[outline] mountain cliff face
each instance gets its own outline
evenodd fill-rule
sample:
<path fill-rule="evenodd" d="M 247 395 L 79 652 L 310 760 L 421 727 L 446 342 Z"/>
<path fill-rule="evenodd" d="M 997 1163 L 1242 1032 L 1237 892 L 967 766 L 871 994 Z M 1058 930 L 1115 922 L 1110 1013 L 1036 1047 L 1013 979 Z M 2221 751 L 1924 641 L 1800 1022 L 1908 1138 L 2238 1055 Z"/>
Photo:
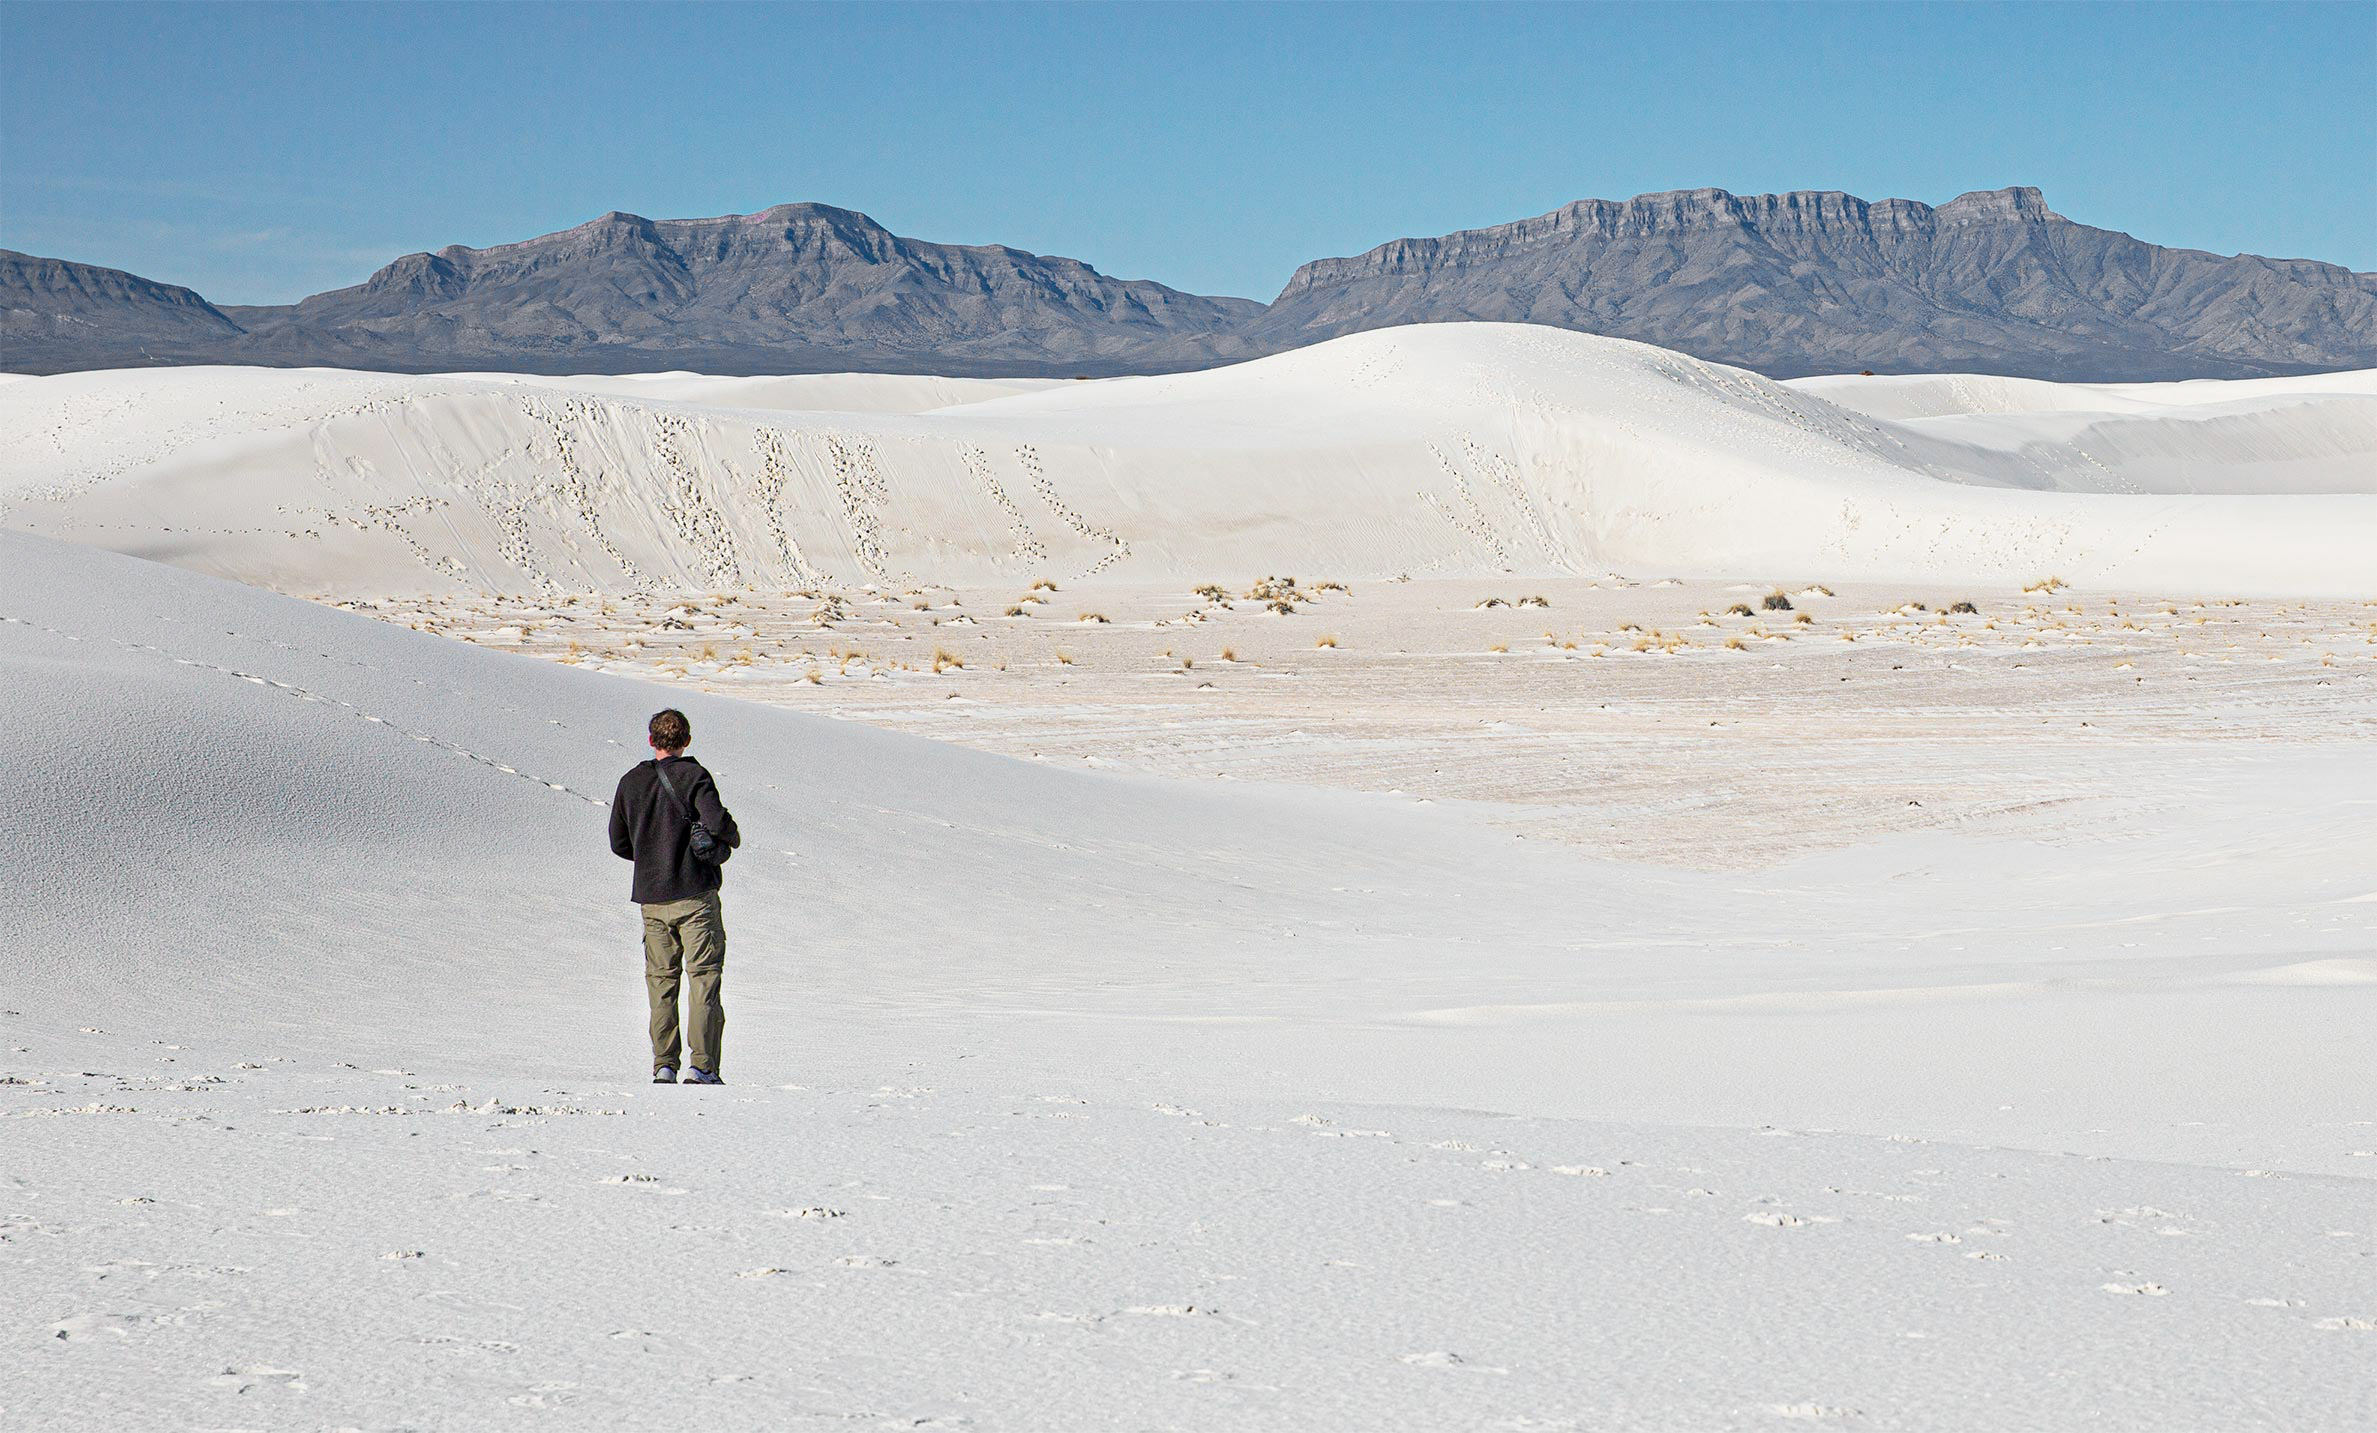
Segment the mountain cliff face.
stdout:
<path fill-rule="evenodd" d="M 1649 195 L 1620 203 L 1584 200 L 1537 218 L 1430 239 L 1397 240 L 1358 257 L 1307 263 L 1246 335 L 1264 349 L 1290 348 L 1352 331 L 1397 324 L 1475 319 L 1535 322 L 1646 341 L 1781 376 L 1850 370 L 1999 372 L 2058 379 L 2141 379 L 2243 375 L 2377 364 L 2377 277 L 2321 263 L 2163 248 L 2056 216 L 2033 188 L 1967 194 L 1936 208 L 1906 200 L 1865 201 L 1834 191 L 1739 197 L 1714 188 Z"/>
<path fill-rule="evenodd" d="M 149 345 L 177 346 L 227 342 L 241 335 L 240 327 L 190 289 L 159 283 L 114 269 L 0 250 L 0 357 L 12 357 L 20 351 L 86 355 L 94 361 L 70 366 L 106 366 Z"/>
<path fill-rule="evenodd" d="M 301 342 L 508 362 L 522 356 L 566 362 L 607 349 L 632 350 L 642 368 L 667 355 L 783 351 L 843 367 L 869 367 L 887 356 L 951 360 L 961 366 L 1103 364 L 1123 353 L 1224 332 L 1261 311 L 1251 300 L 1200 298 L 1152 282 L 1115 280 L 1078 261 L 994 246 L 955 246 L 904 239 L 854 211 L 797 203 L 741 217 L 658 221 L 616 212 L 564 232 L 490 249 L 453 248 L 400 258 L 358 287 L 317 295 L 288 308 L 234 310 L 265 346 Z"/>
<path fill-rule="evenodd" d="M 2163 248 L 2056 216 L 2033 188 L 1970 193 L 1939 207 L 1820 191 L 1743 197 L 1712 188 L 1571 204 L 1545 216 L 1305 264 L 1270 306 L 1111 278 L 1074 259 L 901 238 L 857 212 L 804 203 L 716 219 L 656 220 L 620 213 L 522 243 L 405 255 L 360 284 L 286 306 L 213 308 L 194 293 L 110 270 L 17 254 L 0 255 L 0 368 L 29 372 L 173 362 L 319 364 L 404 371 L 473 368 L 595 373 L 680 368 L 732 373 L 850 370 L 1020 375 L 1174 371 L 1280 351 L 1362 329 L 1461 320 L 1522 321 L 1632 338 L 1781 376 L 1840 371 L 1975 372 L 2103 381 L 2236 376 L 2377 365 L 2377 277 L 2328 264 Z"/>

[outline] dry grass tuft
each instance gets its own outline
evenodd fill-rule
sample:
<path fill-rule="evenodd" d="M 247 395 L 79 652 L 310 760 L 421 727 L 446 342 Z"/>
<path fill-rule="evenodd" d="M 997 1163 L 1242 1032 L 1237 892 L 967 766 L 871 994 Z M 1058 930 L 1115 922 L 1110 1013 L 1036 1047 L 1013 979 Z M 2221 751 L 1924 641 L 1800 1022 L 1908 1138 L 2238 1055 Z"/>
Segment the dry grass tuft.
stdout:
<path fill-rule="evenodd" d="M 1044 578 L 1035 580 L 1031 585 L 1029 590 L 1035 592 L 1042 591 L 1055 592 L 1059 590 L 1057 584 L 1050 580 Z"/>
<path fill-rule="evenodd" d="M 1326 648 L 1333 649 L 1338 647 L 1340 641 L 1334 634 L 1324 634 L 1317 639 L 1315 648 Z"/>
<path fill-rule="evenodd" d="M 1813 621 L 1812 615 L 1803 611 L 1796 614 L 1794 620 L 1795 624 L 1812 625 Z"/>
<path fill-rule="evenodd" d="M 1235 663 L 1238 659 L 1233 647 L 1224 647 L 1219 655 L 1219 661 Z"/>
<path fill-rule="evenodd" d="M 950 668 L 962 669 L 965 664 L 962 657 L 945 649 L 937 647 L 934 652 L 931 666 L 931 670 L 937 675 Z"/>
<path fill-rule="evenodd" d="M 1085 624 L 1107 624 L 1110 620 L 1102 613 L 1084 611 L 1079 614 L 1078 621 Z"/>
<path fill-rule="evenodd" d="M 2024 593 L 2052 593 L 2068 585 L 2058 576 L 2051 575 L 2023 587 Z"/>
<path fill-rule="evenodd" d="M 1012 618 L 1025 617 L 1029 615 L 1024 605 L 1010 605 L 1002 615 Z"/>
<path fill-rule="evenodd" d="M 1229 595 L 1226 589 L 1217 584 L 1208 583 L 1192 588 L 1192 594 L 1212 603 L 1226 603 Z"/>
<path fill-rule="evenodd" d="M 1794 607 L 1788 595 L 1779 588 L 1769 592 L 1762 600 L 1761 607 L 1767 611 L 1792 611 Z"/>
<path fill-rule="evenodd" d="M 1074 661 L 1073 657 L 1067 652 L 1060 649 L 1053 654 L 1055 662 L 1059 665 L 1072 665 Z"/>

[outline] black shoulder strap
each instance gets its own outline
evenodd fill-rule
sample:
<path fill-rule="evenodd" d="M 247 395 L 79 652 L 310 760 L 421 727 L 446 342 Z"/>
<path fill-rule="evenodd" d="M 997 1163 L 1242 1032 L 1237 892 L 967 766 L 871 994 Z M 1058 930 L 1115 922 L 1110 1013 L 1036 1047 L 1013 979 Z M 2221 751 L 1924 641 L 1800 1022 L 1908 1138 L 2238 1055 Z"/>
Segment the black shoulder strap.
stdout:
<path fill-rule="evenodd" d="M 671 799 L 686 804 L 689 816 L 698 821 L 698 812 L 692 809 L 689 799 L 680 794 L 666 772 L 664 761 L 655 759 L 654 765 L 656 776 L 661 786 L 668 792 Z"/>

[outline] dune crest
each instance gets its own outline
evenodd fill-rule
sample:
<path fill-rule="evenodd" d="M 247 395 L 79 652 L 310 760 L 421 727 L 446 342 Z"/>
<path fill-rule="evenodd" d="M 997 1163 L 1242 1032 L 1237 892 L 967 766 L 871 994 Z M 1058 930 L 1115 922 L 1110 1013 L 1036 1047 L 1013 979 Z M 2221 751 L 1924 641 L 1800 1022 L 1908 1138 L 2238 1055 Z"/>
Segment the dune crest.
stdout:
<path fill-rule="evenodd" d="M 295 592 L 347 597 L 435 591 L 540 592 L 978 582 L 1110 575 L 1145 581 L 1320 568 L 1344 577 L 1586 573 L 1616 568 L 1678 575 L 2019 583 L 2053 573 L 2073 583 L 2240 595 L 2358 596 L 2377 540 L 2377 403 L 2365 384 L 2320 378 L 2289 398 L 2257 382 L 2217 422 L 2203 405 L 2134 399 L 2119 418 L 2077 423 L 2069 411 L 1879 419 L 1826 400 L 1845 379 L 1800 389 L 1647 345 L 1525 325 L 1460 323 L 1365 333 L 1221 370 L 1057 386 L 918 412 L 891 411 L 939 396 L 926 379 L 808 380 L 843 411 L 785 409 L 790 380 L 513 380 L 497 376 L 406 377 L 321 370 L 197 369 L 76 374 L 0 387 L 0 446 L 21 456 L 0 490 L 5 525 Z M 2114 421 L 2124 436 L 2113 463 L 2091 451 Z M 2271 462 L 2271 433 L 2296 434 Z"/>

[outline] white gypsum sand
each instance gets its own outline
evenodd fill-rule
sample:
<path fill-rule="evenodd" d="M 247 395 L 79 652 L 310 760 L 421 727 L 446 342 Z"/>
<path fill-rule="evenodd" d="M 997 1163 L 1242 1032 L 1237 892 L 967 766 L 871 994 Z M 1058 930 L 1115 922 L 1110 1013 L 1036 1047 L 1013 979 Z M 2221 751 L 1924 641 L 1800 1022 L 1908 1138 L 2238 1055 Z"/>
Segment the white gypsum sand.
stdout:
<path fill-rule="evenodd" d="M 0 1321 L 18 1341 L 0 1420 L 13 1426 L 867 1425 L 1289 1427 L 2354 1428 L 2377 1314 L 2368 1033 L 2377 987 L 2373 607 L 2308 529 L 2367 522 L 2367 488 L 2288 493 L 2090 498 L 1900 474 L 2031 516 L 1938 539 L 1913 577 L 1853 547 L 1774 563 L 1716 530 L 1703 563 L 1611 564 L 1593 507 L 1560 508 L 1554 449 L 1416 438 L 1443 487 L 1423 487 L 1387 419 L 1331 417 L 1357 377 L 1279 403 L 1231 521 L 1198 484 L 1235 397 L 1193 421 L 1098 383 L 964 406 L 1074 435 L 954 440 L 958 498 L 932 486 L 931 444 L 809 414 L 785 432 L 875 432 L 875 467 L 785 477 L 778 512 L 814 574 L 779 583 L 736 419 L 679 395 L 649 404 L 555 390 L 605 442 L 598 524 L 529 483 L 556 451 L 507 448 L 521 395 L 427 380 L 215 371 L 0 387 L 11 526 L 45 529 L 371 608 L 346 613 L 103 552 L 0 532 L 0 722 L 34 774 L 0 810 L 15 963 L 0 1002 Z M 728 1088 L 649 1088 L 625 869 L 600 847 L 601 803 L 659 704 L 683 706 L 752 841 L 730 869 Z M 1687 382 L 1607 425 L 1690 440 L 1642 491 L 1690 494 L 1698 471 L 1839 475 L 1840 438 L 1705 411 Z M 2102 507 L 2280 541 L 2250 559 L 2150 540 L 2138 581 L 2046 589 L 2044 526 Z M 1534 541 L 1523 498 L 1567 557 L 1498 570 L 1483 539 L 1406 583 L 1390 560 L 1464 485 L 1506 550 Z M 376 528 L 345 482 L 402 454 L 424 506 Z M 699 512 L 722 514 L 746 586 L 700 577 Z M 378 434 L 305 413 L 391 384 Z M 980 448 L 1043 556 L 966 466 Z M 1297 426 L 1370 452 L 1295 458 Z M 1295 521 L 1308 555 L 1278 563 L 1263 527 Z M 1085 582 L 1098 546 L 1060 512 L 1132 549 Z M 913 582 L 866 581 L 857 532 Z M 1294 572 L 1292 615 L 1246 594 Z"/>
<path fill-rule="evenodd" d="M 2109 457 L 2053 434 L 2072 414 L 2041 414 L 2035 442 L 1993 432 L 1957 438 L 1845 408 L 1800 389 L 1640 344 L 1520 325 L 1459 324 L 1376 331 L 1209 373 L 1071 383 L 924 412 L 803 412 L 739 406 L 763 380 L 670 380 L 667 399 L 622 397 L 634 380 L 555 384 L 296 370 L 189 369 L 76 374 L 0 386 L 0 524 L 310 595 L 728 589 L 1091 579 L 1206 581 L 1211 574 L 1326 571 L 1342 579 L 1649 570 L 1679 576 L 1765 575 L 2019 585 L 2052 575 L 2083 586 L 2214 596 L 2365 596 L 2377 533 L 2377 380 L 2314 381 L 2285 405 L 2254 384 L 2246 418 L 2128 415 Z M 2183 483 L 2136 476 L 2176 468 L 2158 452 L 2195 443 Z M 893 408 L 933 380 L 877 379 Z M 2256 455 L 2272 428 L 2289 433 L 2282 463 Z"/>

